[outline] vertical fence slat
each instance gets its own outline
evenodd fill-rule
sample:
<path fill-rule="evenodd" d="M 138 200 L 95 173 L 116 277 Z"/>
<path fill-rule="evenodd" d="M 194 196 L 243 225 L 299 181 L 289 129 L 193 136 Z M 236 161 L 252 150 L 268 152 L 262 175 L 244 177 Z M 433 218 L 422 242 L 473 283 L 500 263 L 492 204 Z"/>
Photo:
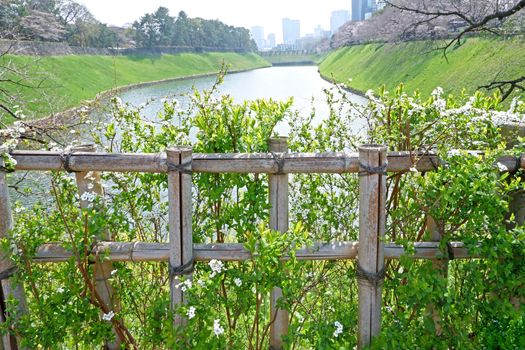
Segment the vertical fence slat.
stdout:
<path fill-rule="evenodd" d="M 517 226 L 522 226 L 525 222 L 525 191 L 521 190 L 517 190 L 510 194 L 509 209 L 509 213 L 505 219 L 504 224 L 508 230 L 512 230 Z M 525 137 L 525 126 L 522 124 L 508 124 L 502 126 L 501 129 L 502 135 L 506 142 L 506 149 L 511 149 L 518 144 L 519 137 Z M 509 299 L 517 311 L 525 304 L 525 297 L 516 295 L 512 295 Z M 525 178 L 521 171 L 513 176 L 519 176 L 523 182 Z M 510 216 L 514 216 L 514 221 L 509 220 Z"/>
<path fill-rule="evenodd" d="M 289 226 L 288 183 L 288 174 L 276 174 L 274 175 L 269 175 L 269 190 L 270 212 L 270 229 L 282 232 L 286 232 Z M 274 288 L 270 295 L 270 316 L 273 321 L 270 330 L 270 345 L 271 349 L 283 349 L 283 343 L 282 337 L 288 333 L 288 325 L 289 317 L 288 312 L 277 307 L 277 300 L 282 297 L 283 293 L 281 288 Z M 270 152 L 288 152 L 288 145 L 286 136 L 269 140 Z"/>
<path fill-rule="evenodd" d="M 359 188 L 359 242 L 357 267 L 359 304 L 358 331 L 358 348 L 361 349 L 369 345 L 373 337 L 379 335 L 381 320 L 382 284 L 382 274 L 384 274 L 384 253 L 383 240 L 385 229 L 386 211 L 385 207 L 386 195 L 386 178 L 385 174 L 387 162 L 386 147 L 377 145 L 364 145 L 359 148 L 360 173 Z"/>
<path fill-rule="evenodd" d="M 8 236 L 13 224 L 10 206 L 6 173 L 3 170 L 4 162 L 1 155 L 8 150 L 0 149 L 0 239 Z M 5 302 L 11 295 L 18 303 L 17 315 L 22 315 L 28 312 L 28 309 L 23 285 L 19 283 L 15 283 L 12 279 L 8 278 L 1 281 L 1 288 L 3 300 L 0 301 L 5 308 Z M 6 272 L 15 268 L 14 264 L 9 257 L 10 252 L 0 252 L 0 272 Z M 14 335 L 8 334 L 2 338 L 2 345 L 4 349 L 18 349 L 17 345 L 20 339 L 17 340 Z M 3 319 L 5 310 L 1 310 Z"/>
<path fill-rule="evenodd" d="M 169 232 L 170 252 L 169 257 L 170 279 L 170 303 L 171 309 L 175 311 L 184 301 L 182 289 L 178 287 L 181 282 L 179 276 L 184 275 L 190 279 L 193 261 L 193 246 L 191 221 L 192 209 L 192 182 L 191 171 L 192 149 L 185 147 L 174 147 L 166 150 L 168 166 L 168 190 L 169 212 Z M 185 319 L 180 315 L 176 314 L 174 318 L 174 325 L 179 326 L 183 325 Z"/>
<path fill-rule="evenodd" d="M 104 261 L 97 259 L 93 266 L 93 272 L 96 291 L 108 309 L 117 312 L 120 310 L 120 303 L 115 297 L 113 288 L 109 280 L 114 267 L 112 262 Z M 82 195 L 86 193 L 93 193 L 99 196 L 104 195 L 100 173 L 93 171 L 87 172 L 79 172 L 75 173 L 76 181 L 79 193 L 81 197 L 80 203 L 81 209 L 89 208 L 90 204 L 89 200 L 82 200 Z M 113 329 L 114 337 L 114 341 L 105 343 L 105 348 L 110 349 L 120 349 L 121 341 L 115 329 Z M 96 152 L 96 146 L 91 144 L 74 147 L 71 152 Z M 111 241 L 110 231 L 102 230 L 96 239 L 102 241 Z"/>
<path fill-rule="evenodd" d="M 442 234 L 438 224 L 432 216 L 427 216 L 426 223 L 428 232 L 430 236 L 430 240 L 433 242 L 440 242 L 442 238 Z M 434 304 L 430 304 L 427 308 L 429 316 L 431 317 L 434 323 L 435 329 L 435 334 L 440 337 L 442 333 L 442 323 L 441 314 Z M 448 275 L 448 257 L 446 256 L 439 259 L 432 260 L 432 265 L 436 272 L 436 273 L 441 275 L 441 277 L 446 279 Z"/>

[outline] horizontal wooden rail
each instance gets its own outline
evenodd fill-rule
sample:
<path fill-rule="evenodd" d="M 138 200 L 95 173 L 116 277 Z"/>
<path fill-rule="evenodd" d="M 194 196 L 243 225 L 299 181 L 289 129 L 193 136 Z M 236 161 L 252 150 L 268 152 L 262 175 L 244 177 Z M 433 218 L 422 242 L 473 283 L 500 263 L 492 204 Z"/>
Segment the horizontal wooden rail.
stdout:
<path fill-rule="evenodd" d="M 155 261 L 164 262 L 169 260 L 169 243 L 123 242 L 100 242 L 92 249 L 92 254 L 101 256 L 109 261 L 136 262 Z M 356 259 L 358 250 L 358 241 L 344 241 L 331 243 L 317 243 L 310 247 L 296 251 L 297 260 L 335 260 Z M 243 244 L 235 243 L 225 244 L 194 244 L 193 254 L 196 261 L 208 261 L 214 259 L 225 261 L 244 261 L 252 258 L 251 253 L 244 248 Z M 72 252 L 57 243 L 48 243 L 39 247 L 33 261 L 37 263 L 53 263 L 64 262 L 73 256 Z M 417 259 L 434 259 L 442 257 L 438 242 L 419 242 L 414 244 L 415 253 L 408 256 Z M 462 242 L 451 242 L 454 259 L 478 258 L 470 254 Z M 392 244 L 385 244 L 385 259 L 397 259 L 406 253 L 403 246 Z M 287 259 L 286 255 L 283 259 Z"/>
<path fill-rule="evenodd" d="M 270 174 L 281 173 L 357 173 L 359 169 L 358 153 L 330 152 L 325 153 L 293 153 L 217 154 L 193 154 L 192 171 L 200 173 L 266 173 Z M 167 162 L 165 153 L 153 154 L 97 153 L 80 152 L 66 153 L 50 151 L 14 151 L 10 153 L 17 162 L 16 170 L 29 170 L 46 171 L 53 170 L 92 171 L 131 172 L 163 173 L 167 172 Z M 436 155 L 430 154 L 425 155 L 407 152 L 388 152 L 388 172 L 400 172 L 407 171 L 414 166 L 420 171 L 428 171 L 433 170 L 441 163 Z M 515 157 L 503 157 L 499 160 L 511 171 L 515 171 L 518 165 L 525 169 L 525 154 L 517 161 Z"/>

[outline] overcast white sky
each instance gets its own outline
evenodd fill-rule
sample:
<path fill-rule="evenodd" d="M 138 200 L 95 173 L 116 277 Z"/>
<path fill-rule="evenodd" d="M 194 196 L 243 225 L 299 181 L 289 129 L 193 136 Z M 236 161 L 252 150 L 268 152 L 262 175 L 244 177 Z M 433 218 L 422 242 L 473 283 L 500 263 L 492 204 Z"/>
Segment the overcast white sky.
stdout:
<path fill-rule="evenodd" d="M 177 1 L 171 0 L 78 0 L 88 8 L 97 19 L 104 23 L 121 26 L 127 23 L 131 23 L 144 14 L 154 12 L 160 5 L 170 9 L 171 16 L 175 16 L 181 10 L 185 11 L 190 17 L 201 17 L 207 19 L 218 19 L 230 25 L 241 26 L 248 28 L 258 25 L 265 27 L 265 35 L 275 33 L 279 43 L 282 39 L 282 18 L 300 19 L 301 23 L 301 35 L 312 33 L 314 28 L 319 24 L 326 30 L 330 30 L 330 13 L 335 10 L 346 9 L 350 12 L 351 0 L 257 0 L 181 0 Z"/>

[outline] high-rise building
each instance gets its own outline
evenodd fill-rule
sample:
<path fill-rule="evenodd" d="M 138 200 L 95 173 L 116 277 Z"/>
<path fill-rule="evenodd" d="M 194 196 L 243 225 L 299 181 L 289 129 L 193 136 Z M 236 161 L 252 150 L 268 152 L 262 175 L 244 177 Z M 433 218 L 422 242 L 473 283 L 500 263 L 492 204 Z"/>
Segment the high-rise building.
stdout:
<path fill-rule="evenodd" d="M 359 21 L 364 19 L 364 12 L 365 14 L 364 7 L 364 2 L 368 0 L 352 0 L 352 9 L 351 13 L 352 21 Z"/>
<path fill-rule="evenodd" d="M 267 47 L 270 49 L 274 48 L 276 45 L 276 35 L 274 33 L 270 33 L 269 35 L 268 33 L 266 44 L 267 42 Z"/>
<path fill-rule="evenodd" d="M 384 6 L 383 2 L 379 0 L 352 0 L 352 21 L 360 21 L 370 17 L 376 11 Z"/>
<path fill-rule="evenodd" d="M 261 50 L 266 46 L 265 44 L 264 27 L 260 26 L 255 26 L 250 29 L 252 39 L 256 42 L 258 49 Z"/>
<path fill-rule="evenodd" d="M 340 27 L 351 19 L 350 14 L 347 10 L 336 10 L 338 11 L 334 11 L 331 13 L 330 24 L 330 28 L 331 34 L 334 34 Z"/>
<path fill-rule="evenodd" d="M 296 41 L 296 40 L 300 38 L 300 21 L 287 18 L 282 19 L 283 39 L 283 43 L 286 45 L 294 45 Z"/>

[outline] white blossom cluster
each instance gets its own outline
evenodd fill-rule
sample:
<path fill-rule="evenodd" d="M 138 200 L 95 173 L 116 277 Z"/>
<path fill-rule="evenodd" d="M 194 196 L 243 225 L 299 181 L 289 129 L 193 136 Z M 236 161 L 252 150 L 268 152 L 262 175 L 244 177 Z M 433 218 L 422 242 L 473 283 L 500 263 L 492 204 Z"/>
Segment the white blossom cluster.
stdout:
<path fill-rule="evenodd" d="M 444 123 L 449 122 L 445 119 L 452 117 L 462 115 L 467 116 L 471 116 L 471 123 L 488 122 L 492 123 L 496 126 L 517 123 L 523 123 L 525 115 L 523 110 L 524 102 L 514 98 L 508 110 L 504 111 L 487 110 L 482 108 L 474 107 L 478 101 L 478 96 L 473 96 L 462 106 L 455 108 L 447 108 L 447 101 L 443 96 L 444 92 L 441 87 L 437 87 L 431 94 L 433 99 L 432 105 L 442 118 Z M 368 90 L 366 96 L 369 101 L 370 112 L 380 114 L 384 112 L 386 107 L 381 99 L 376 97 L 373 90 Z M 408 102 L 411 108 L 407 112 L 409 116 L 415 113 L 422 113 L 428 108 L 416 103 L 415 99 L 403 93 L 400 97 L 401 100 Z"/>
<path fill-rule="evenodd" d="M 224 328 L 220 325 L 220 321 L 219 319 L 215 319 L 214 321 L 213 330 L 214 333 L 217 337 L 224 333 Z"/>
<path fill-rule="evenodd" d="M 212 259 L 208 264 L 212 271 L 211 275 L 210 276 L 211 278 L 215 277 L 215 275 L 219 274 L 223 271 L 224 267 L 224 263 L 221 261 L 220 260 Z"/>
<path fill-rule="evenodd" d="M 87 201 L 85 202 L 91 203 L 96 199 L 97 195 L 96 193 L 92 192 L 83 192 L 80 198 L 83 201 Z"/>
<path fill-rule="evenodd" d="M 188 279 L 176 285 L 175 287 L 178 289 L 180 288 L 183 292 L 185 292 L 190 289 L 191 289 L 192 285 L 192 284 L 191 280 Z"/>
<path fill-rule="evenodd" d="M 333 336 L 337 338 L 343 331 L 343 325 L 338 321 L 337 320 L 334 324 L 335 328 L 336 328 L 333 333 Z"/>
<path fill-rule="evenodd" d="M 187 315 L 188 319 L 191 319 L 195 317 L 196 308 L 194 306 L 190 306 L 187 312 Z"/>
<path fill-rule="evenodd" d="M 108 322 L 112 320 L 115 315 L 116 314 L 112 311 L 108 312 L 107 314 L 103 314 L 102 318 L 104 321 L 108 321 Z"/>

